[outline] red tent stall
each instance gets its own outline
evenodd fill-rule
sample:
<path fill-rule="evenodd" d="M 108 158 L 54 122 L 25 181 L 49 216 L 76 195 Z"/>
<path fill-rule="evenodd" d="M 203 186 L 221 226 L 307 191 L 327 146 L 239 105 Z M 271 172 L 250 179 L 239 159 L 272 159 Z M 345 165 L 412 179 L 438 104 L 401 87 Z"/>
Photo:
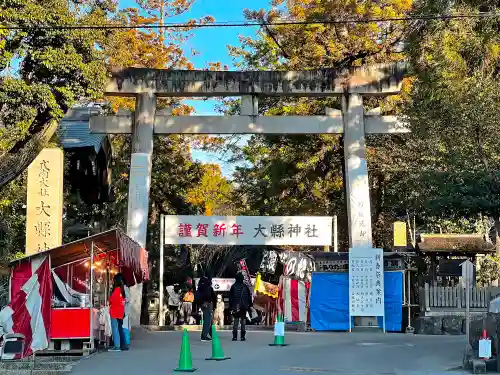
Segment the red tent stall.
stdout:
<path fill-rule="evenodd" d="M 149 276 L 147 251 L 120 230 L 114 229 L 16 260 L 11 263 L 10 290 L 10 304 L 0 312 L 0 324 L 5 333 L 16 333 L 25 335 L 24 357 L 46 349 L 68 350 L 75 348 L 93 350 L 96 341 L 106 341 L 106 326 L 104 317 L 108 312 L 108 300 L 110 287 L 114 274 L 121 271 L 128 287 L 147 280 Z"/>

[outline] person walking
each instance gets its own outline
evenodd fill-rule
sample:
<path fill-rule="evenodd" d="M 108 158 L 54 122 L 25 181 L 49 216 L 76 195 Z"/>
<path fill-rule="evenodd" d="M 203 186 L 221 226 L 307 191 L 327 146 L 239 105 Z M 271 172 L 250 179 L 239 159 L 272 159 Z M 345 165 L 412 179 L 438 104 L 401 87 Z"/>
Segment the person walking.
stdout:
<path fill-rule="evenodd" d="M 244 276 L 240 271 L 236 276 L 235 283 L 231 286 L 229 300 L 230 308 L 234 317 L 233 328 L 233 341 L 237 341 L 238 337 L 238 327 L 241 323 L 241 341 L 246 341 L 246 316 L 247 312 L 253 305 L 252 298 L 252 294 L 248 286 L 244 282 Z"/>
<path fill-rule="evenodd" d="M 120 278 L 114 278 L 113 283 L 113 287 L 109 301 L 110 307 L 109 306 L 113 341 L 113 346 L 110 351 L 118 352 L 124 350 L 128 350 L 128 346 L 123 327 L 123 321 L 125 317 L 125 311 L 126 295 L 123 280 Z"/>
<path fill-rule="evenodd" d="M 212 340 L 210 333 L 211 326 L 212 322 L 212 314 L 214 307 L 216 304 L 216 296 L 212 286 L 212 279 L 204 275 L 200 280 L 195 295 L 195 301 L 196 305 L 200 306 L 202 311 L 203 320 L 203 324 L 201 336 L 201 341 L 205 342 Z"/>
<path fill-rule="evenodd" d="M 168 298 L 168 309 L 170 325 L 173 326 L 178 324 L 178 320 L 180 311 L 179 308 L 181 303 L 180 298 L 181 300 L 181 289 L 178 284 L 174 284 L 166 287 Z"/>

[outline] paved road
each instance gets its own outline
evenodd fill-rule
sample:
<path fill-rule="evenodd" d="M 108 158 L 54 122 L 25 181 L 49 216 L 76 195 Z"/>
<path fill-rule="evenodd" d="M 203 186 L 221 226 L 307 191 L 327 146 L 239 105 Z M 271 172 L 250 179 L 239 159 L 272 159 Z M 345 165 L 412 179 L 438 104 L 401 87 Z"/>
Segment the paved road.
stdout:
<path fill-rule="evenodd" d="M 211 375 L 300 375 L 306 372 L 329 375 L 452 375 L 463 374 L 457 370 L 462 361 L 463 336 L 427 336 L 398 334 L 356 333 L 287 333 L 286 340 L 290 345 L 286 347 L 269 347 L 268 343 L 272 341 L 272 332 L 249 332 L 247 342 L 231 342 L 229 332 L 219 333 L 225 354 L 232 357 L 230 361 L 217 362 L 204 360 L 211 355 L 211 344 L 199 342 L 199 332 L 190 333 L 193 362 L 198 369 L 196 373 Z M 74 370 L 74 375 L 151 375 L 170 374 L 177 366 L 182 332 L 162 332 L 152 333 L 142 332 L 136 334 L 131 351 L 120 353 L 101 353 L 81 361 Z"/>

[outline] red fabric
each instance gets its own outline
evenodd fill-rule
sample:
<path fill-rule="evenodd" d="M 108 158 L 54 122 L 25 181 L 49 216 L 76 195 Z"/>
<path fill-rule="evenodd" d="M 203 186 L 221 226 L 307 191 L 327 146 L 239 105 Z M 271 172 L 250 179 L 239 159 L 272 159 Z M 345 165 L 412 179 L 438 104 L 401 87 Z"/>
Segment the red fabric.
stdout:
<path fill-rule="evenodd" d="M 31 278 L 32 274 L 31 261 L 26 261 L 16 265 L 12 270 L 11 275 L 11 283 L 10 300 L 12 301 L 22 288 L 25 283 Z"/>
<path fill-rule="evenodd" d="M 52 324 L 50 332 L 50 338 L 53 339 L 86 338 L 90 337 L 90 308 L 66 308 L 64 309 L 52 309 L 51 313 L 52 315 Z"/>
<path fill-rule="evenodd" d="M 62 267 L 58 267 L 53 270 L 56 274 L 63 282 L 67 283 L 67 282 L 69 278 L 69 266 L 64 266 Z"/>
<path fill-rule="evenodd" d="M 120 264 L 128 268 L 131 268 L 135 276 L 135 280 L 139 283 L 145 280 L 149 280 L 148 259 L 148 253 L 145 249 L 140 247 L 139 244 L 120 231 L 116 233 L 120 251 Z"/>
<path fill-rule="evenodd" d="M 296 280 L 290 280 L 290 295 L 291 299 L 292 315 L 292 321 L 298 321 L 300 320 L 299 305 L 299 300 L 298 281 Z"/>
<path fill-rule="evenodd" d="M 132 269 L 128 267 L 122 267 L 121 269 L 121 273 L 123 277 L 125 284 L 129 287 L 131 287 L 135 285 L 137 281 L 134 276 L 134 274 L 133 269 Z"/>
<path fill-rule="evenodd" d="M 51 314 L 52 301 L 53 291 L 52 276 L 49 262 L 47 259 L 39 268 L 37 272 L 39 276 L 38 280 L 40 284 L 40 293 L 42 297 L 42 303 L 41 310 L 47 338 L 50 332 L 52 320 L 51 319 L 52 315 Z M 41 275 L 45 275 L 42 278 Z"/>
<path fill-rule="evenodd" d="M 24 357 L 30 356 L 32 353 L 31 347 L 32 339 L 33 334 L 31 324 L 31 317 L 25 303 L 27 295 L 23 290 L 20 290 L 12 301 L 9 305 L 13 311 L 12 316 L 13 325 L 12 327 L 13 333 L 23 334 L 25 339 L 25 344 L 23 356 Z"/>
<path fill-rule="evenodd" d="M 111 296 L 109 301 L 110 305 L 110 317 L 116 319 L 123 319 L 125 314 L 125 300 L 122 295 L 121 289 L 120 288 L 116 288 L 113 292 Z"/>
<path fill-rule="evenodd" d="M 309 296 L 311 283 L 292 279 L 282 276 L 280 278 L 278 304 L 279 314 L 283 315 L 288 314 L 286 318 L 290 321 L 301 321 L 300 305 L 300 299 L 305 299 L 305 307 L 307 310 L 306 318 L 309 323 L 310 319 Z M 305 288 L 301 290 L 306 294 L 299 297 L 299 283 L 303 283 Z M 286 312 L 285 305 L 286 301 L 291 308 L 291 312 Z M 286 296 L 285 283 L 289 286 L 289 294 Z"/>
<path fill-rule="evenodd" d="M 33 345 L 36 350 L 46 349 L 48 345 L 48 335 L 51 325 L 51 308 L 52 288 L 51 273 L 48 258 L 43 259 L 35 258 L 23 262 L 15 266 L 12 271 L 11 290 L 13 297 L 7 308 L 11 308 L 12 332 L 15 333 L 23 334 L 25 338 L 25 349 L 23 355 L 25 357 L 30 356 L 33 352 Z M 40 264 L 34 273 L 31 269 Z M 21 280 L 25 280 L 23 284 Z"/>

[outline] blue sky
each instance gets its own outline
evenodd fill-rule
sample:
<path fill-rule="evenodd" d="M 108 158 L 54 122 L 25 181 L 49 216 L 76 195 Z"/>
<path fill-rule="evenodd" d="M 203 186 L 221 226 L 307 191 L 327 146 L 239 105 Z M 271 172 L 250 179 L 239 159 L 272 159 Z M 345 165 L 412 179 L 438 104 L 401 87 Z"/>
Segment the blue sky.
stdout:
<path fill-rule="evenodd" d="M 234 68 L 232 59 L 228 54 L 227 45 L 239 45 L 239 35 L 254 36 L 258 28 L 254 27 L 243 28 L 239 27 L 232 28 L 202 28 L 193 30 L 194 35 L 183 47 L 189 54 L 192 48 L 199 53 L 190 59 L 198 70 L 207 67 L 207 62 L 220 62 L 224 65 L 228 65 L 230 69 Z M 195 0 L 189 12 L 175 18 L 171 18 L 166 22 L 182 22 L 191 19 L 197 19 L 209 15 L 215 18 L 216 22 L 229 21 L 244 21 L 243 10 L 247 8 L 256 9 L 271 7 L 269 0 Z M 193 157 L 201 161 L 219 163 L 225 175 L 230 176 L 234 166 L 221 163 L 219 155 L 193 150 Z M 217 102 L 213 100 L 190 100 L 185 102 L 195 107 L 196 115 L 215 115 L 214 106 Z M 120 0 L 119 4 L 121 8 L 137 6 L 134 0 Z"/>

